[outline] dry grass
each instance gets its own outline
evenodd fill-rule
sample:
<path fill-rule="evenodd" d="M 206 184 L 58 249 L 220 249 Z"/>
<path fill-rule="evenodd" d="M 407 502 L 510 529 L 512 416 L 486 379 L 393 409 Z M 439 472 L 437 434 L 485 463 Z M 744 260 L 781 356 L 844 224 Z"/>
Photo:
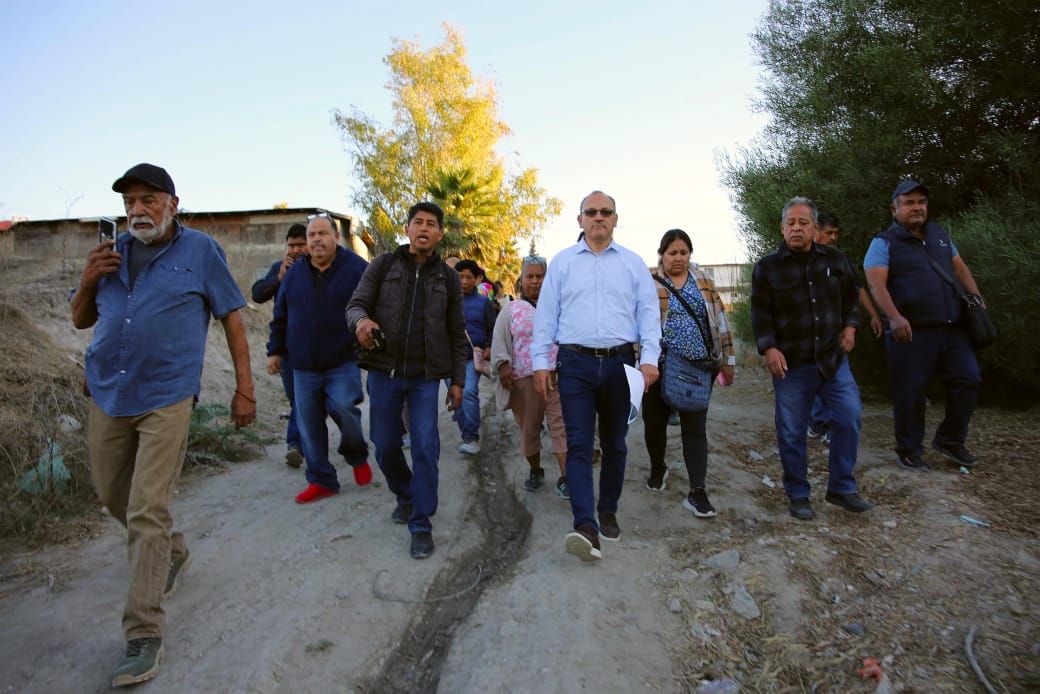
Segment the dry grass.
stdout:
<path fill-rule="evenodd" d="M 873 686 L 855 673 L 865 657 L 892 658 L 883 669 L 903 691 L 951 692 L 974 691 L 977 685 L 963 653 L 963 637 L 973 624 L 979 628 L 974 653 L 998 691 L 1040 691 L 1040 661 L 1036 660 L 1040 628 L 1032 597 L 1040 592 L 1040 556 L 1036 548 L 1040 478 L 1031 473 L 1040 438 L 1036 412 L 977 411 L 969 444 L 982 463 L 967 476 L 932 455 L 932 474 L 904 473 L 886 460 L 892 437 L 889 403 L 866 403 L 861 450 L 871 448 L 877 461 L 858 474 L 861 490 L 876 506 L 875 513 L 860 515 L 825 513 L 809 524 L 789 521 L 772 429 L 738 435 L 712 431 L 714 451 L 723 451 L 756 482 L 751 492 L 756 505 L 775 520 L 746 525 L 720 508 L 728 534 L 714 533 L 711 541 L 674 548 L 673 557 L 679 565 L 695 566 L 705 557 L 724 549 L 737 548 L 743 556 L 739 573 L 763 615 L 747 621 L 728 610 L 723 587 L 728 578 L 712 577 L 713 584 L 701 585 L 719 609 L 687 613 L 685 634 L 673 651 L 680 691 L 695 691 L 701 679 L 734 678 L 745 692 L 872 692 Z M 764 377 L 751 370 L 740 372 L 748 409 L 772 409 L 771 398 L 763 402 Z M 826 449 L 811 441 L 809 462 L 814 490 L 821 491 L 826 478 Z M 708 623 L 720 634 L 702 642 L 689 628 Z M 961 513 L 987 520 L 993 527 L 979 528 L 958 520 Z M 933 430 L 942 411 L 942 402 L 929 404 L 929 429 Z M 855 621 L 866 629 L 862 636 L 851 635 L 843 627 Z M 840 587 L 839 601 L 821 589 L 827 582 Z M 758 482 L 766 474 L 778 484 L 774 489 Z M 750 460 L 751 450 L 765 459 Z"/>
<path fill-rule="evenodd" d="M 86 401 L 82 394 L 82 368 L 67 357 L 65 353 L 21 311 L 7 304 L 0 304 L 0 352 L 6 357 L 0 364 L 0 471 L 0 496 L 4 501 L 0 513 L 0 537 L 18 536 L 30 546 L 63 538 L 82 531 L 84 524 L 81 518 L 91 516 L 94 499 L 85 447 Z M 65 490 L 50 489 L 41 494 L 30 494 L 17 488 L 17 480 L 36 465 L 50 438 L 61 445 L 65 464 L 73 478 Z M 64 432 L 60 423 L 61 415 L 67 415 L 84 425 L 78 431 Z"/>

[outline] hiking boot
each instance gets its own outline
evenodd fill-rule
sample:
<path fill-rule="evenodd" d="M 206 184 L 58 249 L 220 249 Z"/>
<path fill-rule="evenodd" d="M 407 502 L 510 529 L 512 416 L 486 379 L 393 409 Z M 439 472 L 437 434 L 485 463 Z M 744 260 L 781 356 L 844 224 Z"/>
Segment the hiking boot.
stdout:
<path fill-rule="evenodd" d="M 653 491 L 661 491 L 665 489 L 665 482 L 668 477 L 669 473 L 668 469 L 666 467 L 659 471 L 651 470 L 651 473 L 645 484 L 647 489 Z"/>
<path fill-rule="evenodd" d="M 845 494 L 827 491 L 825 497 L 827 502 L 841 507 L 848 511 L 857 513 L 864 512 L 871 510 L 872 505 L 854 492 Z"/>
<path fill-rule="evenodd" d="M 391 521 L 396 524 L 407 524 L 409 519 L 413 512 L 413 503 L 403 503 L 399 502 L 392 513 L 391 517 Z"/>
<path fill-rule="evenodd" d="M 621 531 L 614 513 L 606 512 L 599 512 L 599 526 L 600 524 L 599 534 L 602 539 L 612 542 L 618 542 Z"/>
<path fill-rule="evenodd" d="M 288 466 L 294 468 L 300 468 L 304 462 L 304 458 L 302 452 L 297 448 L 289 448 L 286 453 L 284 462 Z"/>
<path fill-rule="evenodd" d="M 718 514 L 710 502 L 706 493 L 706 489 L 698 487 L 689 492 L 688 496 L 683 502 L 683 507 L 692 512 L 696 517 L 703 518 L 709 518 L 714 517 Z"/>
<path fill-rule="evenodd" d="M 480 445 L 479 441 L 464 441 L 459 448 L 459 452 L 468 455 L 477 455 L 480 451 Z"/>
<path fill-rule="evenodd" d="M 156 637 L 132 639 L 128 642 L 125 656 L 112 675 L 111 687 L 122 687 L 150 680 L 156 676 L 165 655 L 165 649 L 161 638 Z"/>
<path fill-rule="evenodd" d="M 162 598 L 165 599 L 169 598 L 175 593 L 179 576 L 191 566 L 191 557 L 190 553 L 186 553 L 184 557 L 170 562 L 169 570 Z"/>
<path fill-rule="evenodd" d="M 814 516 L 809 498 L 790 499 L 789 506 L 790 515 L 799 520 L 812 520 Z"/>
<path fill-rule="evenodd" d="M 538 468 L 533 468 L 530 470 L 529 477 L 523 483 L 524 488 L 528 491 L 534 492 L 541 488 L 544 480 L 544 469 Z"/>
<path fill-rule="evenodd" d="M 354 477 L 355 481 L 358 486 L 367 486 L 372 480 L 372 471 L 369 463 L 366 461 L 360 465 L 352 467 Z"/>
<path fill-rule="evenodd" d="M 566 476 L 561 476 L 556 483 L 556 493 L 564 500 L 570 500 L 569 486 L 568 485 Z"/>
<path fill-rule="evenodd" d="M 432 538 L 432 533 L 427 531 L 420 531 L 412 534 L 410 550 L 411 557 L 415 559 L 423 559 L 432 555 L 434 551 L 434 542 Z"/>
<path fill-rule="evenodd" d="M 898 453 L 897 456 L 898 465 L 905 470 L 920 472 L 930 471 L 930 466 L 923 460 L 922 456 Z"/>
<path fill-rule="evenodd" d="M 978 461 L 962 444 L 952 444 L 944 445 L 937 442 L 933 441 L 932 448 L 946 457 L 954 464 L 968 468 L 974 467 Z"/>
<path fill-rule="evenodd" d="M 295 497 L 295 501 L 300 504 L 310 503 L 337 494 L 337 492 L 326 488 L 312 482 L 306 489 Z"/>
<path fill-rule="evenodd" d="M 601 560 L 602 556 L 598 535 L 593 527 L 587 524 L 583 524 L 568 534 L 565 539 L 565 548 L 568 553 L 586 562 Z"/>

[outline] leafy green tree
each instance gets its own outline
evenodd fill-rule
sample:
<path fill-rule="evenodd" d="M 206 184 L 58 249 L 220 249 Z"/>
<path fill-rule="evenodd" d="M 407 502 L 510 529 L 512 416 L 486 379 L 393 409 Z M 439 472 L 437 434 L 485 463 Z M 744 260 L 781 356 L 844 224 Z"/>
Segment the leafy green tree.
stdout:
<path fill-rule="evenodd" d="M 445 249 L 474 258 L 494 277 L 516 275 L 518 255 L 515 240 L 530 236 L 562 210 L 562 201 L 549 196 L 537 183 L 537 170 L 531 168 L 510 172 L 494 147 L 511 132 L 498 116 L 497 95 L 492 84 L 474 77 L 466 62 L 466 51 L 459 31 L 445 24 L 445 42 L 424 51 L 416 42 L 395 39 L 391 51 L 384 60 L 391 72 L 387 86 L 393 97 L 394 124 L 385 130 L 369 116 L 354 108 L 349 115 L 336 110 L 333 118 L 353 158 L 358 185 L 351 199 L 368 214 L 370 226 L 390 241 L 399 237 L 406 221 L 407 209 L 418 200 L 433 198 L 443 204 L 447 213 Z"/>
<path fill-rule="evenodd" d="M 1040 337 L 1022 328 L 1040 318 L 1040 306 L 1015 287 L 1040 285 L 1040 264 L 1016 265 L 1016 280 L 1009 283 L 1004 253 L 1032 259 L 1040 253 L 1040 236 L 992 233 L 1013 223 L 1035 227 L 1034 205 L 1040 194 L 1040 8 L 1034 0 L 1006 0 L 997 3 L 939 0 L 773 0 L 752 41 L 765 72 L 757 107 L 772 116 L 762 135 L 746 149 L 723 157 L 720 169 L 743 221 L 742 236 L 755 259 L 779 245 L 779 212 L 787 198 L 805 194 L 842 219 L 841 246 L 858 266 L 872 236 L 890 224 L 889 197 L 898 180 L 913 178 L 931 187 L 931 216 L 948 228 L 973 271 L 1002 331 L 1001 343 L 981 353 L 988 380 L 996 373 L 1006 380 L 1040 388 Z M 872 340 L 861 339 L 857 359 L 883 361 L 882 352 Z M 1008 246 L 998 253 L 976 247 L 975 236 L 985 230 L 987 243 Z"/>

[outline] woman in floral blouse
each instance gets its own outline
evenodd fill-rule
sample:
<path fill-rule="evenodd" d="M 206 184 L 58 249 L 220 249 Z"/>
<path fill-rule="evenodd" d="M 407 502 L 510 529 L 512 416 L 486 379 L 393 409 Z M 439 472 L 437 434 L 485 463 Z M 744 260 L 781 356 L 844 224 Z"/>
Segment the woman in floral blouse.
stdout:
<path fill-rule="evenodd" d="M 547 267 L 545 258 L 538 256 L 525 257 L 521 270 L 520 296 L 503 307 L 495 323 L 491 351 L 491 365 L 498 370 L 497 401 L 499 409 L 512 409 L 520 431 L 520 451 L 527 459 L 531 470 L 523 486 L 530 491 L 536 491 L 544 483 L 544 471 L 541 465 L 541 429 L 543 418 L 547 423 L 552 443 L 552 450 L 558 461 L 560 472 L 555 491 L 564 499 L 570 499 L 566 478 L 566 436 L 558 391 L 551 389 L 545 401 L 535 392 L 531 354 L 533 326 L 535 310 Z M 548 361 L 555 364 L 557 348 L 553 346 Z"/>
<path fill-rule="evenodd" d="M 673 229 L 664 234 L 659 247 L 660 264 L 655 273 L 680 294 L 696 315 L 696 320 L 672 292 L 658 281 L 658 292 L 661 305 L 662 351 L 675 351 L 691 361 L 712 361 L 722 383 L 728 386 L 733 382 L 734 354 L 723 305 L 712 279 L 690 261 L 692 243 L 688 235 L 680 229 Z M 682 505 L 700 519 L 713 517 L 717 514 L 706 494 L 707 451 L 706 411 L 679 413 L 683 455 L 689 478 L 690 490 Z M 645 441 L 651 463 L 651 472 L 645 486 L 652 491 L 663 491 L 668 473 L 664 458 L 665 454 L 669 408 L 661 398 L 661 383 L 660 379 L 645 394 L 642 407 Z M 711 334 L 710 339 L 702 333 L 701 326 L 708 326 Z"/>

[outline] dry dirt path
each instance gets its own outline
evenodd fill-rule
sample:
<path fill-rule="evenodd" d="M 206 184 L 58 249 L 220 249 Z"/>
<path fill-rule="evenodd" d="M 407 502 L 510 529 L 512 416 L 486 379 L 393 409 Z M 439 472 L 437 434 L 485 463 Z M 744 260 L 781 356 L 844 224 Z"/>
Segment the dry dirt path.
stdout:
<path fill-rule="evenodd" d="M 511 415 L 491 412 L 485 392 L 484 452 L 474 461 L 458 454 L 455 426 L 442 414 L 441 506 L 434 520 L 437 552 L 421 563 L 407 557 L 408 531 L 389 522 L 393 499 L 380 481 L 359 489 L 348 478 L 341 495 L 304 508 L 291 502 L 303 475 L 283 466 L 278 443 L 262 459 L 184 481 L 173 505 L 177 526 L 186 533 L 195 562 L 168 604 L 167 662 L 146 691 L 295 692 L 358 691 L 525 692 L 694 692 L 702 679 L 737 678 L 745 691 L 868 692 L 874 688 L 854 673 L 864 657 L 878 656 L 900 691 L 976 692 L 977 684 L 960 651 L 965 632 L 973 623 L 981 629 L 975 651 L 1003 691 L 1026 691 L 1036 680 L 1038 555 L 1035 539 L 997 528 L 984 529 L 960 521 L 973 479 L 944 468 L 924 476 L 898 471 L 888 458 L 886 408 L 867 407 L 859 477 L 864 494 L 879 505 L 873 513 L 855 517 L 823 504 L 823 449 L 813 449 L 815 522 L 801 523 L 787 517 L 782 492 L 761 480 L 780 477 L 772 439 L 772 400 L 767 380 L 755 369 L 738 374 L 738 387 L 716 393 L 709 419 L 709 487 L 720 516 L 700 521 L 679 506 L 686 490 L 685 470 L 675 464 L 665 493 L 651 493 L 641 486 L 649 467 L 638 422 L 629 432 L 629 464 L 619 512 L 621 543 L 604 545 L 604 561 L 586 565 L 563 553 L 563 538 L 570 525 L 569 507 L 548 488 L 529 494 L 521 488 L 526 465 L 517 453 Z M 89 541 L 3 560 L 0 573 L 20 577 L 0 583 L 0 692 L 103 692 L 123 646 L 119 621 L 126 581 L 124 533 L 110 520 Z M 669 462 L 679 461 L 678 429 L 670 427 Z M 861 636 L 842 627 L 860 624 Z"/>

